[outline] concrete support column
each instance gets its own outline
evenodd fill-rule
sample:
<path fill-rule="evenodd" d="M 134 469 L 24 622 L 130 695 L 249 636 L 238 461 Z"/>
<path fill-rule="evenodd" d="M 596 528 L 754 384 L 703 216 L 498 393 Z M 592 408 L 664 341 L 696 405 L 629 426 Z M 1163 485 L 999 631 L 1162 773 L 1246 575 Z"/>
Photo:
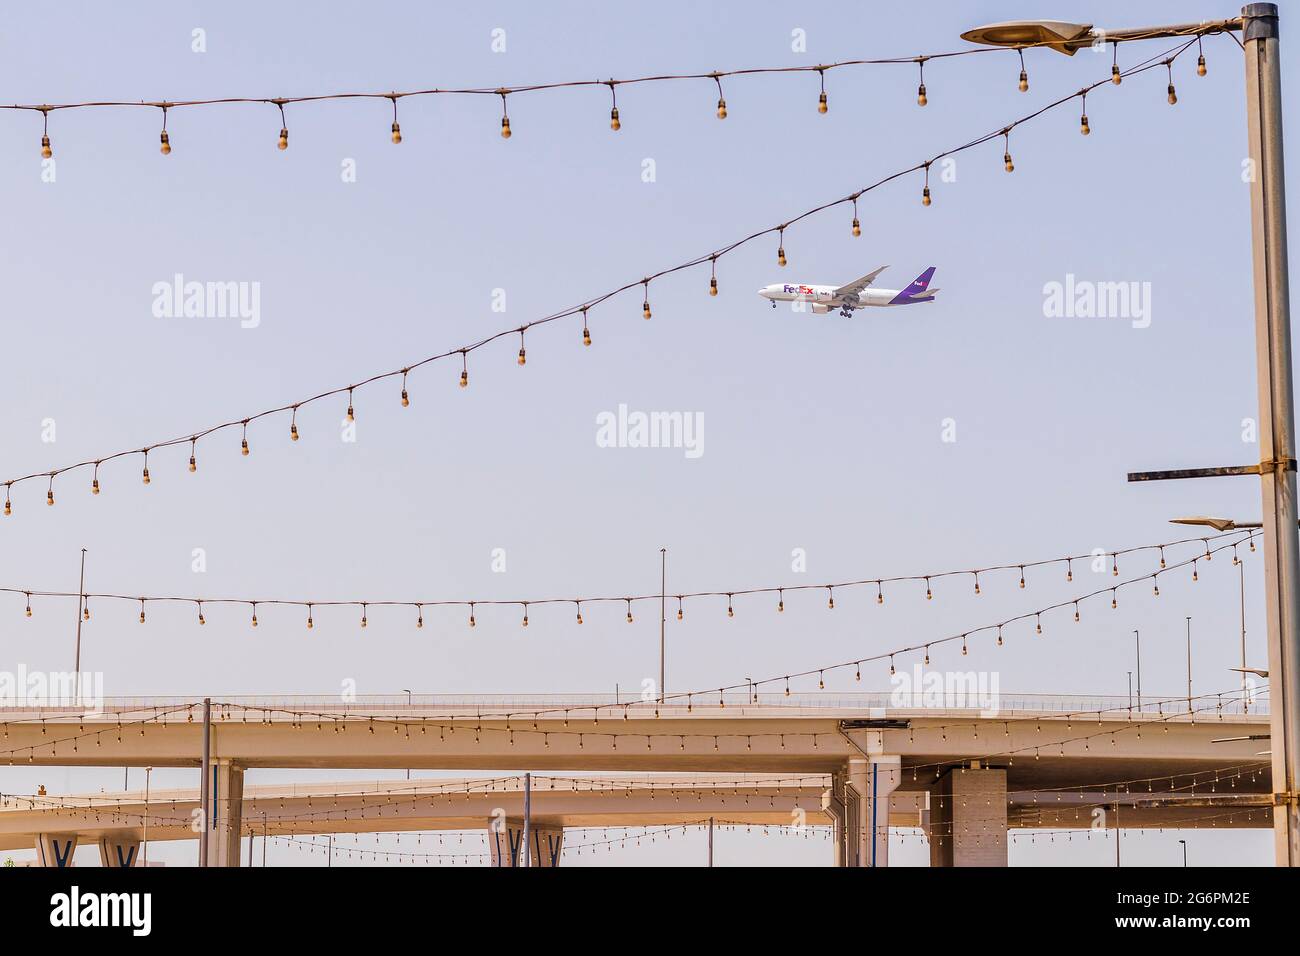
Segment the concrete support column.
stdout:
<path fill-rule="evenodd" d="M 212 778 L 207 784 L 212 788 L 210 794 L 211 818 L 206 821 L 209 866 L 236 867 L 241 864 L 241 814 L 243 795 L 244 769 L 227 759 L 214 759 L 212 763 Z"/>
<path fill-rule="evenodd" d="M 496 819 L 489 821 L 488 830 L 491 865 L 495 867 L 520 867 L 523 853 L 523 818 L 509 818 L 503 821 Z M 560 866 L 563 843 L 563 828 L 532 822 L 529 833 L 528 867 L 556 867 Z"/>
<path fill-rule="evenodd" d="M 840 770 L 832 773 L 831 787 L 822 795 L 822 809 L 832 820 L 833 863 L 834 867 L 843 867 L 847 865 L 846 809 L 844 798 L 845 776 Z"/>
<path fill-rule="evenodd" d="M 43 834 L 36 835 L 37 865 L 43 867 L 67 867 L 72 865 L 72 858 L 78 842 L 77 834 Z"/>
<path fill-rule="evenodd" d="M 977 767 L 952 769 L 941 778 L 931 799 L 929 835 L 931 866 L 963 866 L 1006 867 L 1008 850 L 1006 771 L 1001 769 L 982 769 Z"/>
<path fill-rule="evenodd" d="M 113 868 L 128 868 L 137 865 L 141 840 L 129 834 L 106 835 L 100 837 L 99 846 L 101 866 Z"/>
<path fill-rule="evenodd" d="M 847 866 L 888 867 L 890 796 L 901 782 L 901 763 L 899 755 L 874 755 L 850 759 L 847 767 L 848 789 L 846 803 L 850 812 L 846 816 L 847 825 L 853 830 L 849 835 Z"/>

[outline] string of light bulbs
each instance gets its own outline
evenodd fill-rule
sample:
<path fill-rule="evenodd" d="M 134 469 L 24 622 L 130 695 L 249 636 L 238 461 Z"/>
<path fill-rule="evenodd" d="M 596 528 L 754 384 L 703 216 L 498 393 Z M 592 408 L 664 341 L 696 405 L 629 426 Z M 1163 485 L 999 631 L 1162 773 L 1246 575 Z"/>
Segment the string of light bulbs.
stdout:
<path fill-rule="evenodd" d="M 754 740 L 778 739 L 783 750 L 787 740 L 810 739 L 814 749 L 819 749 L 821 737 L 835 740 L 844 736 L 838 731 L 754 731 L 692 732 L 668 731 L 655 733 L 560 729 L 540 729 L 535 720 L 531 728 L 504 726 L 483 726 L 481 719 L 463 718 L 446 723 L 419 718 L 296 711 L 273 708 L 274 712 L 334 721 L 333 731 L 337 733 L 349 723 L 363 723 L 371 734 L 377 733 L 377 727 L 391 727 L 395 735 L 405 729 L 408 739 L 413 724 L 421 736 L 437 730 L 440 742 L 457 732 L 473 734 L 477 745 L 485 734 L 507 735 L 510 746 L 514 746 L 516 734 L 543 738 L 546 748 L 550 737 L 577 737 L 579 749 L 585 749 L 585 739 L 608 741 L 613 751 L 618 751 L 618 740 L 643 741 L 647 750 L 654 751 L 653 740 L 676 742 L 678 750 L 686 750 L 686 741 L 712 741 L 714 752 L 720 752 L 722 740 L 745 741 L 744 751 L 752 751 Z M 1164 726 L 1186 719 L 1194 723 L 1197 715 L 1216 711 L 1221 717 L 1225 699 L 1230 703 L 1244 692 L 1237 690 L 1171 698 L 1159 703 L 1187 704 L 1188 710 L 1159 711 L 1148 720 L 1128 720 L 1121 726 L 1028 745 L 910 765 L 914 781 L 921 770 L 933 769 L 937 778 L 945 767 L 957 770 L 968 760 L 1007 756 L 1013 763 L 1015 755 L 1033 752 L 1035 760 L 1041 759 L 1041 750 L 1058 747 L 1064 757 L 1066 744 L 1083 744 L 1084 751 L 1091 750 L 1090 741 L 1108 736 L 1114 746 L 1117 734 L 1133 732 L 1140 738 L 1143 727 Z M 1073 719 L 1095 718 L 1101 727 L 1106 710 L 1093 710 L 1010 718 L 996 718 L 986 723 L 1003 725 L 1005 738 L 1010 736 L 1010 725 L 1035 723 L 1040 734 L 1044 720 L 1065 720 L 1065 733 L 1071 733 Z M 979 724 L 959 722 L 905 728 L 913 744 L 917 732 L 936 734 L 946 741 L 948 732 Z M 1203 706 L 1193 707 L 1192 702 L 1208 701 Z M 563 727 L 569 727 L 567 715 Z"/>
<path fill-rule="evenodd" d="M 996 632 L 996 647 L 1004 645 L 1006 629 L 1015 624 L 1033 622 L 1034 635 L 1043 635 L 1043 616 L 1059 610 L 1072 609 L 1075 622 L 1081 622 L 1081 606 L 1100 597 L 1110 597 L 1112 609 L 1118 609 L 1119 591 L 1152 581 L 1153 596 L 1159 597 L 1159 576 L 1190 567 L 1193 582 L 1199 580 L 1199 562 L 1210 563 L 1214 554 L 1229 550 L 1234 551 L 1234 565 L 1240 560 L 1235 554 L 1237 547 L 1244 544 L 1254 551 L 1254 537 L 1261 532 L 1255 529 L 1229 532 L 1223 536 L 1235 539 L 1211 548 L 1207 542 L 1203 554 L 1172 564 L 1168 563 L 1154 571 L 1105 586 L 1084 594 L 1006 618 L 1002 621 L 855 659 L 759 679 L 749 679 L 712 689 L 668 694 L 655 701 L 621 701 L 527 709 L 511 709 L 492 713 L 491 718 L 507 720 L 562 714 L 566 722 L 570 715 L 588 713 L 597 719 L 604 711 L 623 712 L 653 710 L 656 716 L 665 705 L 685 703 L 689 713 L 698 697 L 704 705 L 716 695 L 719 707 L 726 707 L 725 696 L 728 691 L 746 691 L 746 701 L 755 702 L 760 688 L 775 685 L 790 694 L 790 681 L 817 676 L 819 689 L 825 689 L 825 674 L 853 669 L 856 682 L 860 682 L 862 664 L 889 662 L 891 677 L 896 671 L 896 658 L 911 654 L 924 653 L 923 663 L 928 666 L 931 648 L 961 642 L 964 656 L 968 652 L 970 638 Z M 359 716 L 317 711 L 276 708 L 252 708 L 261 711 L 322 717 Z M 464 715 L 444 714 L 429 717 L 465 721 Z M 237 703 L 220 703 L 221 708 L 242 709 Z M 400 719 L 380 715 L 379 719 Z M 1112 574 L 1119 575 L 1116 564 Z"/>
<path fill-rule="evenodd" d="M 208 623 L 205 608 L 228 606 L 248 607 L 251 627 L 259 625 L 258 607 L 293 607 L 306 611 L 306 629 L 315 628 L 314 612 L 323 608 L 349 608 L 360 611 L 360 627 L 367 628 L 371 608 L 400 608 L 415 612 L 415 628 L 423 628 L 425 608 L 457 608 L 468 611 L 468 626 L 476 627 L 478 608 L 515 607 L 522 610 L 521 626 L 529 626 L 529 609 L 556 605 L 573 606 L 578 624 L 583 624 L 582 605 L 625 605 L 627 623 L 634 623 L 633 605 L 667 599 L 677 601 L 676 620 L 685 620 L 686 602 L 726 598 L 726 616 L 735 618 L 735 599 L 763 595 L 778 597 L 777 612 L 785 612 L 785 593 L 816 592 L 826 594 L 828 610 L 835 607 L 835 592 L 875 588 L 877 603 L 885 604 L 885 585 L 924 584 L 926 600 L 934 600 L 933 583 L 955 578 L 971 579 L 975 596 L 983 593 L 980 579 L 1005 572 L 1018 572 L 1019 589 L 1028 588 L 1026 572 L 1063 566 L 1067 583 L 1073 581 L 1073 563 L 1104 561 L 1118 575 L 1118 558 L 1158 551 L 1162 568 L 1166 563 L 1165 551 L 1192 544 L 1209 551 L 1209 543 L 1237 532 L 1225 532 L 1207 536 L 1186 538 L 1107 551 L 1099 549 L 1063 557 L 915 574 L 871 577 L 821 583 L 706 590 L 663 595 L 648 593 L 578 597 L 547 597 L 500 599 L 448 599 L 402 600 L 378 599 L 316 600 L 300 598 L 238 598 L 131 594 L 107 592 L 76 592 L 18 587 L 0 587 L 0 593 L 23 597 L 25 617 L 34 618 L 32 599 L 79 600 L 83 621 L 91 621 L 90 602 L 125 602 L 139 607 L 139 624 L 147 622 L 147 605 L 167 604 L 193 605 L 200 625 Z"/>
<path fill-rule="evenodd" d="M 301 409 L 328 399 L 347 396 L 346 417 L 355 421 L 355 394 L 379 382 L 401 380 L 400 405 L 409 406 L 408 378 L 412 373 L 436 362 L 459 359 L 461 363 L 459 384 L 463 389 L 469 386 L 468 361 L 469 354 L 505 338 L 519 337 L 518 365 L 526 365 L 526 332 L 568 318 L 581 317 L 583 345 L 591 345 L 589 311 L 626 292 L 639 288 L 643 294 L 642 312 L 644 319 L 651 319 L 649 292 L 651 283 L 673 274 L 707 265 L 710 269 L 709 295 L 718 295 L 717 264 L 719 259 L 763 237 L 776 236 L 778 265 L 786 266 L 785 233 L 791 226 L 831 209 L 851 205 L 853 209 L 852 235 L 861 235 L 857 204 L 864 195 L 905 176 L 923 173 L 922 205 L 931 205 L 929 169 L 936 162 L 998 139 L 1004 141 L 1004 165 L 1009 173 L 1014 167 L 1010 159 L 1009 136 L 1013 130 L 1079 98 L 1084 102 L 1081 132 L 1090 133 L 1086 112 L 1086 95 L 1094 89 L 1158 68 L 1166 68 L 1169 76 L 1169 102 L 1176 103 L 1171 66 L 1186 50 L 1199 45 L 1202 36 L 1222 32 L 1222 24 L 1201 30 L 1186 42 L 1125 71 L 1113 66 L 1111 75 L 964 144 L 953 147 L 847 195 L 813 207 L 781 223 L 762 229 L 711 252 L 643 276 L 581 303 L 447 351 L 282 405 L 136 448 L 124 450 L 53 469 L 35 472 L 4 480 L 3 515 L 12 515 L 11 491 L 15 486 L 41 479 L 48 480 L 46 504 L 55 504 L 55 479 L 70 472 L 92 468 L 91 494 L 100 493 L 99 471 L 102 465 L 124 458 L 139 456 L 142 463 L 141 481 L 150 484 L 149 453 L 174 447 L 189 447 L 189 471 L 197 471 L 198 441 L 229 430 L 240 429 L 240 454 L 251 455 L 247 426 L 270 416 L 290 415 L 289 438 L 296 441 L 300 436 L 296 416 Z M 49 107 L 17 107 L 43 109 L 47 122 Z M 923 83 L 918 100 L 925 100 Z M 282 142 L 286 142 L 287 131 L 282 129 Z M 58 108 L 73 108 L 73 103 Z"/>
<path fill-rule="evenodd" d="M 925 63 L 993 53 L 1015 53 L 1021 67 L 1016 87 L 1023 93 L 1030 89 L 1024 51 L 1053 45 L 1051 40 L 1019 44 L 1010 48 L 976 47 L 953 51 L 889 57 L 848 59 L 812 65 L 759 67 L 677 74 L 658 74 L 621 78 L 568 80 L 509 86 L 428 88 L 399 91 L 342 92 L 284 97 L 226 97 L 178 100 L 98 100 L 78 102 L 0 105 L 0 109 L 38 113 L 42 116 L 41 157 L 53 158 L 53 143 L 49 129 L 49 114 L 82 109 L 141 108 L 161 111 L 160 153 L 170 155 L 173 149 L 167 124 L 170 111 L 210 105 L 259 105 L 276 107 L 281 125 L 276 147 L 283 152 L 290 144 L 285 106 L 358 100 L 390 101 L 392 109 L 391 142 L 396 145 L 404 141 L 397 113 L 400 100 L 442 96 L 476 96 L 501 99 L 501 136 L 508 140 L 512 135 L 507 102 L 510 95 L 580 89 L 608 89 L 611 100 L 610 129 L 616 132 L 623 127 L 617 101 L 617 88 L 685 81 L 702 82 L 715 85 L 718 95 L 716 114 L 720 120 L 729 116 L 722 81 L 741 77 L 765 75 L 795 76 L 816 74 L 819 81 L 817 112 L 828 113 L 827 73 L 852 67 L 912 65 L 918 69 L 917 104 L 923 108 L 929 102 L 924 75 Z M 1117 63 L 1119 44 L 1169 36 L 1187 36 L 1198 42 L 1204 37 L 1241 28 L 1241 18 L 1209 21 L 1172 34 L 1166 31 L 1132 35 L 1107 41 L 1115 47 L 1114 75 L 1121 75 Z M 1198 61 L 1198 73 L 1206 75 L 1203 51 Z"/>

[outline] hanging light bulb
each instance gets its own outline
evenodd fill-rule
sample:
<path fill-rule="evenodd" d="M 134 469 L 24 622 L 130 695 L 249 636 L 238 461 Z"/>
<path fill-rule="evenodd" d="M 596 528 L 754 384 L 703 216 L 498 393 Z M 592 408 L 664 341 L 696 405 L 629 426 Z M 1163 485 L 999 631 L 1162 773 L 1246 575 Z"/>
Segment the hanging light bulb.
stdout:
<path fill-rule="evenodd" d="M 256 610 L 258 604 L 254 601 L 251 605 L 252 616 L 251 614 L 251 627 L 258 627 L 258 620 Z"/>
<path fill-rule="evenodd" d="M 526 364 L 526 351 L 524 345 L 524 331 L 521 327 L 520 331 L 521 339 L 521 346 L 518 355 L 517 361 L 518 365 L 523 366 Z"/>
<path fill-rule="evenodd" d="M 98 495 L 100 492 L 100 487 L 97 475 L 100 462 L 95 462 L 91 489 L 92 495 Z"/>
<path fill-rule="evenodd" d="M 402 141 L 402 137 L 399 124 L 397 118 L 397 102 L 398 96 L 395 92 L 390 94 L 389 97 L 392 102 L 393 108 L 393 120 L 391 128 L 391 140 L 393 144 L 400 144 Z"/>
<path fill-rule="evenodd" d="M 361 628 L 365 629 L 368 623 L 367 618 L 367 606 L 363 601 L 362 608 L 362 614 L 360 624 Z"/>
<path fill-rule="evenodd" d="M 1086 91 L 1083 91 L 1081 98 L 1081 111 L 1080 130 L 1081 134 L 1086 136 L 1090 134 L 1090 127 L 1086 111 Z"/>
<path fill-rule="evenodd" d="M 607 81 L 611 94 L 611 100 L 610 129 L 617 132 L 621 127 L 616 99 L 615 89 L 616 81 L 612 80 Z"/>
<path fill-rule="evenodd" d="M 1014 166 L 1011 155 L 1009 151 L 1009 131 L 1004 131 L 1004 167 L 1006 172 L 1010 173 L 1014 171 Z"/>
<path fill-rule="evenodd" d="M 643 310 L 643 318 L 649 320 L 652 316 L 650 305 L 648 299 L 648 279 L 643 280 L 644 293 Z"/>
<path fill-rule="evenodd" d="M 410 403 L 409 396 L 406 385 L 407 375 L 410 369 L 403 369 L 402 372 L 403 377 L 400 398 L 402 407 L 409 407 Z"/>
<path fill-rule="evenodd" d="M 928 100 L 923 73 L 926 57 L 918 57 L 916 61 L 918 63 L 920 80 L 917 95 L 917 105 L 923 107 L 927 105 Z"/>
<path fill-rule="evenodd" d="M 825 89 L 825 69 L 819 69 L 820 81 L 821 86 L 818 104 L 818 112 L 825 115 L 828 111 L 828 98 Z"/>
<path fill-rule="evenodd" d="M 10 498 L 10 489 L 12 482 L 6 482 L 5 487 L 5 501 L 3 511 L 3 515 L 8 516 L 12 514 L 12 510 Z"/>
<path fill-rule="evenodd" d="M 282 120 L 282 124 L 277 145 L 278 149 L 282 151 L 287 150 L 288 146 L 288 136 L 287 123 L 284 113 L 284 100 L 275 100 L 274 103 L 278 106 Z"/>
<path fill-rule="evenodd" d="M 1020 49 L 1019 51 L 1021 69 L 1019 77 L 1018 86 L 1019 91 L 1023 93 L 1028 92 L 1029 88 L 1028 76 L 1025 67 L 1023 49 Z"/>
<path fill-rule="evenodd" d="M 52 158 L 52 152 L 51 141 L 48 132 L 48 106 L 41 109 L 43 117 L 43 133 L 41 141 L 41 155 L 43 159 L 48 159 Z"/>
<path fill-rule="evenodd" d="M 714 72 L 713 77 L 718 88 L 719 97 L 717 105 L 717 111 L 716 115 L 719 120 L 725 120 L 727 117 L 727 108 L 725 99 L 723 95 L 720 80 L 720 75 Z"/>
<path fill-rule="evenodd" d="M 461 351 L 463 364 L 461 376 L 459 382 L 459 386 L 462 388 L 466 388 L 469 383 L 467 368 L 467 352 L 463 348 Z"/>
<path fill-rule="evenodd" d="M 163 124 L 160 136 L 160 153 L 165 156 L 170 154 L 172 150 L 170 143 L 169 135 L 166 127 L 167 115 L 167 106 L 162 106 L 163 120 Z"/>
<path fill-rule="evenodd" d="M 150 478 L 148 466 L 148 449 L 144 449 L 143 453 L 144 459 L 144 463 L 142 473 L 142 482 L 146 485 L 150 484 Z"/>
<path fill-rule="evenodd" d="M 52 506 L 55 504 L 54 494 L 52 489 L 52 485 L 54 473 L 50 472 L 50 485 L 47 494 L 47 505 Z"/>
<path fill-rule="evenodd" d="M 583 323 L 583 342 L 584 346 L 590 346 L 592 341 L 587 320 L 587 308 L 583 307 L 582 311 Z"/>
<path fill-rule="evenodd" d="M 354 422 L 355 418 L 353 404 L 353 389 L 351 386 L 348 391 L 348 403 L 346 413 L 346 420 L 349 422 Z"/>
<path fill-rule="evenodd" d="M 931 205 L 931 199 L 930 188 L 928 184 L 928 176 L 930 163 L 927 162 L 924 166 L 925 176 L 925 180 L 922 197 L 922 205 L 927 207 Z"/>
<path fill-rule="evenodd" d="M 307 605 L 308 612 L 306 624 L 306 628 L 310 630 L 314 628 L 314 623 L 312 611 L 312 604 Z"/>
<path fill-rule="evenodd" d="M 717 296 L 718 292 L 718 285 L 716 277 L 716 263 L 717 255 L 715 254 L 710 256 L 711 266 L 711 276 L 709 286 L 709 292 L 710 296 Z"/>
<path fill-rule="evenodd" d="M 476 622 L 474 612 L 474 602 L 470 602 L 470 614 L 468 622 L 469 626 L 472 628 L 476 626 Z"/>
<path fill-rule="evenodd" d="M 860 237 L 861 231 L 860 222 L 858 216 L 858 196 L 856 195 L 852 198 L 853 208 L 853 216 L 851 226 L 851 232 L 854 237 Z"/>
<path fill-rule="evenodd" d="M 512 134 L 506 107 L 506 93 L 503 89 L 500 93 L 502 101 L 503 114 L 501 122 L 501 135 L 503 139 L 509 139 Z"/>
<path fill-rule="evenodd" d="M 779 228 L 778 249 L 778 255 L 777 259 L 778 265 L 784 267 L 787 263 L 785 252 L 783 246 L 783 241 L 784 225 Z"/>
<path fill-rule="evenodd" d="M 32 617 L 32 610 L 30 600 L 31 595 L 28 592 L 26 595 L 26 600 L 25 615 L 28 619 Z"/>
<path fill-rule="evenodd" d="M 1198 48 L 1197 75 L 1203 77 L 1207 75 L 1206 61 L 1201 44 L 1201 38 L 1198 37 Z"/>
<path fill-rule="evenodd" d="M 242 422 L 243 431 L 241 438 L 241 455 L 245 456 L 249 456 L 249 447 L 246 435 L 247 419 Z"/>
<path fill-rule="evenodd" d="M 1122 82 L 1122 74 L 1117 63 L 1118 41 L 1113 44 L 1113 59 L 1111 75 L 1111 80 L 1114 85 L 1120 85 Z"/>
<path fill-rule="evenodd" d="M 1174 105 L 1178 102 L 1174 84 L 1172 80 L 1172 59 L 1168 59 L 1164 62 L 1167 68 L 1169 81 L 1167 89 L 1167 100 L 1170 105 Z"/>
<path fill-rule="evenodd" d="M 631 609 L 631 604 L 630 599 L 627 599 L 627 611 L 626 620 L 629 624 L 633 623 L 633 617 Z"/>
<path fill-rule="evenodd" d="M 145 602 L 145 598 L 140 598 L 139 624 L 144 624 L 146 621 Z"/>
<path fill-rule="evenodd" d="M 576 608 L 576 620 L 579 625 L 583 624 L 583 618 L 581 612 L 581 606 L 580 602 L 575 602 Z"/>
<path fill-rule="evenodd" d="M 679 603 L 679 607 L 677 613 L 677 620 L 682 621 L 684 617 L 683 601 L 682 596 L 678 596 Z"/>

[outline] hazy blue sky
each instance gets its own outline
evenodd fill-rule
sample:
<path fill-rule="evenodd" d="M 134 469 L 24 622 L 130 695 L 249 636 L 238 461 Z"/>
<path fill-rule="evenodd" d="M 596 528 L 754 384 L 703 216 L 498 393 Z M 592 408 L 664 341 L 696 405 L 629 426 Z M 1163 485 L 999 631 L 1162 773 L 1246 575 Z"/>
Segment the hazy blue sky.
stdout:
<path fill-rule="evenodd" d="M 924 209 L 915 175 L 863 197 L 861 238 L 851 238 L 847 208 L 791 228 L 784 270 L 766 239 L 719 264 L 720 296 L 707 296 L 707 268 L 654 283 L 650 323 L 634 290 L 590 314 L 594 345 L 584 350 L 577 319 L 534 331 L 523 370 L 508 340 L 474 354 L 468 391 L 449 362 L 410 377 L 411 407 L 399 407 L 396 382 L 357 395 L 357 442 L 340 441 L 343 399 L 303 412 L 297 444 L 280 418 L 251 427 L 247 459 L 232 432 L 200 445 L 197 475 L 181 447 L 151 456 L 148 488 L 135 460 L 104 467 L 98 498 L 85 471 L 60 481 L 52 510 L 41 482 L 24 485 L 0 528 L 0 585 L 75 591 L 79 549 L 86 547 L 89 591 L 328 599 L 512 598 L 657 590 L 660 547 L 669 548 L 669 591 L 738 589 L 1027 561 L 1174 539 L 1177 514 L 1259 515 L 1258 485 L 1243 479 L 1129 486 L 1127 470 L 1256 462 L 1241 421 L 1256 414 L 1242 54 L 1228 37 L 1206 40 L 1209 76 L 1197 78 L 1194 53 L 1175 63 L 1179 105 L 1167 106 L 1163 70 L 1090 95 L 1088 138 L 1070 105 L 1013 133 L 1014 175 L 1003 172 L 1000 142 L 966 153 Z M 1110 73 L 1110 54 L 1029 53 L 1030 93 L 1017 93 L 1013 53 L 929 63 L 927 108 L 916 107 L 913 66 L 843 68 L 828 75 L 829 113 L 818 115 L 816 75 L 739 78 L 726 83 L 729 118 L 719 123 L 709 81 L 621 89 L 621 132 L 609 131 L 607 90 L 512 96 L 513 139 L 499 137 L 499 102 L 488 96 L 403 101 L 401 146 L 391 145 L 386 100 L 290 106 L 290 149 L 276 150 L 279 116 L 271 105 L 213 106 L 171 112 L 172 156 L 159 155 L 157 110 L 68 110 L 50 118 L 58 181 L 42 182 L 39 114 L 0 114 L 4 342 L 0 473 L 26 474 L 193 431 L 400 366 L 565 307 L 768 226 L 989 131 Z M 961 49 L 960 31 L 983 22 L 1045 13 L 1118 26 L 1235 16 L 1232 3 L 1008 3 L 838 4 L 314 4 L 309 8 L 247 3 L 14 6 L 0 35 L 0 85 L 6 102 L 204 98 L 507 84 L 786 65 Z M 330 694 L 351 678 L 363 693 L 607 692 L 636 687 L 657 670 L 657 621 L 647 612 L 627 626 L 621 608 L 535 610 L 525 631 L 514 611 L 430 614 L 417 632 L 409 612 L 319 612 L 310 634 L 298 612 L 262 609 L 254 631 L 245 612 L 155 608 L 142 628 L 133 606 L 102 604 L 84 630 L 83 666 L 104 671 L 109 695 Z M 881 609 L 868 592 L 790 597 L 780 618 L 768 598 L 698 606 L 669 628 L 669 691 L 805 669 L 983 625 L 1091 589 L 1093 575 L 1051 572 L 1017 590 L 1014 574 L 987 580 L 978 600 L 965 581 L 898 593 Z M 1184 616 L 1192 616 L 1197 691 L 1233 688 L 1239 647 L 1236 570 L 1226 560 L 1121 602 L 1121 611 L 1058 617 L 1044 640 L 975 649 L 962 666 L 998 669 L 1004 692 L 1126 694 L 1135 627 L 1143 630 L 1143 691 L 1176 695 L 1184 685 Z M 936 264 L 937 305 L 859 313 L 851 320 L 770 309 L 754 290 L 775 281 L 843 283 L 888 262 L 881 285 L 897 288 Z M 0 598 L 0 657 L 36 670 L 72 667 L 73 607 Z M 261 283 L 261 320 L 155 318 L 151 287 L 179 272 L 188 279 Z M 619 407 L 701 413 L 705 451 L 597 448 L 596 415 Z M 1045 317 L 1043 286 L 1066 278 L 1151 283 L 1151 321 Z M 2 791 L 120 787 L 121 771 L 0 770 Z M 1267 834 L 1190 835 L 1194 855 L 1247 864 L 1272 862 Z M 735 837 L 745 860 L 827 863 L 826 844 Z M 1247 564 L 1251 662 L 1265 660 L 1259 561 Z M 1012 861 L 1108 863 L 1104 851 L 1013 849 Z M 1177 859 L 1175 834 L 1133 840 L 1150 863 Z M 1120 48 L 1121 66 L 1166 50 L 1158 41 Z M 193 28 L 206 29 L 207 53 L 191 52 Z M 807 31 L 807 53 L 791 52 L 793 29 Z M 791 572 L 794 548 L 807 551 L 807 573 Z M 206 549 L 207 573 L 191 571 L 193 549 Z M 507 313 L 492 312 L 493 289 L 506 289 Z M 507 53 L 491 51 L 493 29 L 506 30 Z M 888 689 L 880 668 L 862 686 Z"/>

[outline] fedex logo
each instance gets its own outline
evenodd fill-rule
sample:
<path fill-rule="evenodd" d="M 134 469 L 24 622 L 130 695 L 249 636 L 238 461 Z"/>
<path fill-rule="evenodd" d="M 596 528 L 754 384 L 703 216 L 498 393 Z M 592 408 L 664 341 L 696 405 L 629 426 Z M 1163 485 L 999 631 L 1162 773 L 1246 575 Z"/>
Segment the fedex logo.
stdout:
<path fill-rule="evenodd" d="M 796 285 L 784 284 L 783 289 L 784 293 L 788 294 L 805 295 L 811 295 L 815 294 L 815 290 L 811 286 L 803 285 Z"/>

